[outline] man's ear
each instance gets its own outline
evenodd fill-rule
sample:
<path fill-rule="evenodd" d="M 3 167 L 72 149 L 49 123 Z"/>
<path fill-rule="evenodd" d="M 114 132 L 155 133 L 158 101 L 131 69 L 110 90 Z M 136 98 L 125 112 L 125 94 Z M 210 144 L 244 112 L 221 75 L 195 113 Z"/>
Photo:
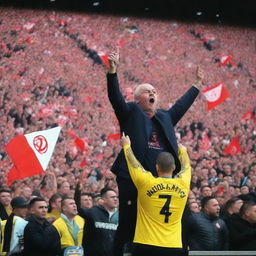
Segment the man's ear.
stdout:
<path fill-rule="evenodd" d="M 159 168 L 158 164 L 156 164 L 156 170 L 158 173 L 160 169 Z"/>

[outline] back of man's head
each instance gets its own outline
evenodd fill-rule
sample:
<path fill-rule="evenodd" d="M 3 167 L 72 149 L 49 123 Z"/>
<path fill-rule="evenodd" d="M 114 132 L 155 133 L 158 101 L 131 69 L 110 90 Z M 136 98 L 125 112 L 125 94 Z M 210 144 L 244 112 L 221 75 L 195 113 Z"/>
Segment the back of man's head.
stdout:
<path fill-rule="evenodd" d="M 168 152 L 161 152 L 158 156 L 156 160 L 157 170 L 161 172 L 161 173 L 172 174 L 172 173 L 175 169 L 175 162 L 174 158 L 172 154 Z"/>

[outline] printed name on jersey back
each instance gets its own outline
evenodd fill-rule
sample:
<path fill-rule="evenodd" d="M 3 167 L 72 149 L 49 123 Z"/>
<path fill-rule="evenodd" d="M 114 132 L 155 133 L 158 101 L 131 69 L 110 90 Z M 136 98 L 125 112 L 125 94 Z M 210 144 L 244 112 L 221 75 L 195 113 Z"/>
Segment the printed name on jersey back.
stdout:
<path fill-rule="evenodd" d="M 187 196 L 185 192 L 178 186 L 174 184 L 166 184 L 160 183 L 156 185 L 155 185 L 148 190 L 147 192 L 147 196 L 151 197 L 153 194 L 159 191 L 164 190 L 168 190 L 174 192 L 175 192 L 180 196 L 178 197 L 183 198 Z"/>

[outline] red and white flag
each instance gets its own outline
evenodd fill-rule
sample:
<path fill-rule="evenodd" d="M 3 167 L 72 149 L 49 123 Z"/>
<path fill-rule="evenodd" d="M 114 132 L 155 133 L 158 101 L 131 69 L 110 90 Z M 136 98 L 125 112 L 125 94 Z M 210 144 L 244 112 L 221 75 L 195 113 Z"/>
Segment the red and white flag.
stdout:
<path fill-rule="evenodd" d="M 206 98 L 208 102 L 208 103 L 207 107 L 209 111 L 210 110 L 215 107 L 222 103 L 224 101 L 229 97 L 229 95 L 227 91 L 223 85 L 221 84 L 223 83 L 217 83 L 211 87 L 204 90 L 202 92 Z"/>
<path fill-rule="evenodd" d="M 225 154 L 232 155 L 236 155 L 242 152 L 241 151 L 239 140 L 238 137 L 234 137 L 227 147 L 225 149 L 223 152 Z"/>
<path fill-rule="evenodd" d="M 8 185 L 10 185 L 14 180 L 21 179 L 35 175 L 37 175 L 45 171 L 51 158 L 61 129 L 61 127 L 56 127 L 51 129 L 42 131 L 34 132 L 29 134 L 17 136 L 8 143 L 5 148 L 13 163 L 14 164 L 8 174 Z"/>

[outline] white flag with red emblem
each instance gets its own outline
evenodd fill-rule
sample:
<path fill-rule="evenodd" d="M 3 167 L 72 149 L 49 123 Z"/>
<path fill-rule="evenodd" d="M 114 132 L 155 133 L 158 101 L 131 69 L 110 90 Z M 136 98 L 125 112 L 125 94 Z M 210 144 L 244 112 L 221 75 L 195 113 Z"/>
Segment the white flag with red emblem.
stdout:
<path fill-rule="evenodd" d="M 21 179 L 35 175 L 39 174 L 45 171 L 51 158 L 61 129 L 61 127 L 56 127 L 51 129 L 42 131 L 34 132 L 29 134 L 17 136 L 8 143 L 5 148 L 13 163 L 14 164 L 8 174 L 8 185 L 10 185 L 14 180 Z"/>
<path fill-rule="evenodd" d="M 229 97 L 229 95 L 227 91 L 223 85 L 222 83 L 217 83 L 211 87 L 204 90 L 202 92 L 206 98 L 208 102 L 208 107 L 207 105 L 208 110 L 210 110 L 215 107 L 222 103 L 225 100 Z"/>

